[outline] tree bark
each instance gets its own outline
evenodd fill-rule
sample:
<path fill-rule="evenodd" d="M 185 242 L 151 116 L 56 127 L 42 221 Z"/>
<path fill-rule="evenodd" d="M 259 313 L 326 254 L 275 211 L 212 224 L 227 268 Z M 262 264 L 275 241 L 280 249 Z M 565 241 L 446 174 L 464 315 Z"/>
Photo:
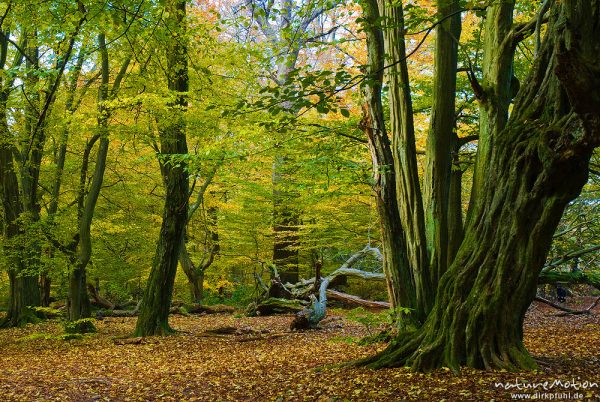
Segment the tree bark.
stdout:
<path fill-rule="evenodd" d="M 188 175 L 183 161 L 164 160 L 162 168 L 164 173 L 165 199 L 162 224 L 150 274 L 144 294 L 134 336 L 166 335 L 173 332 L 168 323 L 168 317 L 177 265 L 188 212 Z M 187 154 L 184 113 L 187 106 L 188 76 L 186 38 L 186 0 L 170 0 L 165 3 L 168 15 L 165 19 L 165 24 L 171 32 L 167 44 L 167 72 L 168 88 L 175 99 L 168 107 L 168 114 L 160 117 L 159 128 L 161 147 L 161 155 L 168 158 L 174 156 Z"/>
<path fill-rule="evenodd" d="M 415 370 L 425 371 L 444 366 L 458 371 L 461 364 L 476 368 L 518 370 L 534 369 L 536 364 L 523 345 L 522 327 L 525 311 L 535 296 L 536 285 L 552 241 L 552 237 L 566 205 L 579 194 L 588 177 L 589 161 L 594 148 L 600 144 L 600 53 L 598 49 L 600 0 L 566 0 L 554 4 L 545 40 L 524 87 L 518 96 L 509 122 L 503 130 L 499 131 L 484 169 L 488 177 L 474 200 L 471 220 L 467 221 L 465 239 L 451 268 L 442 276 L 435 305 L 423 327 L 409 336 L 401 335 L 383 352 L 362 362 L 373 367 L 411 366 Z"/>
<path fill-rule="evenodd" d="M 450 175 L 450 181 L 448 199 L 448 240 L 447 267 L 451 266 L 455 258 L 464 237 L 463 218 L 462 193 L 462 177 L 463 173 L 459 159 L 460 143 L 456 135 L 457 134 L 453 134 L 452 153 L 452 165 Z"/>
<path fill-rule="evenodd" d="M 382 18 L 384 39 L 385 69 L 389 90 L 390 127 L 392 138 L 392 150 L 394 162 L 396 189 L 401 220 L 404 231 L 410 269 L 413 271 L 417 304 L 415 313 L 416 317 L 424 318 L 431 307 L 434 296 L 430 282 L 423 205 L 417 165 L 412 103 L 405 46 L 403 9 L 402 3 L 388 0 L 378 0 L 379 12 Z"/>
<path fill-rule="evenodd" d="M 458 47 L 461 31 L 461 16 L 459 12 L 460 7 L 457 0 L 437 0 L 437 19 L 444 22 L 437 25 L 436 30 L 433 87 L 433 101 L 426 147 L 426 161 L 423 191 L 425 222 L 430 275 L 432 284 L 437 284 L 441 275 L 447 270 L 449 239 L 449 197 L 451 178 L 451 160 L 452 142 L 456 125 L 455 118 L 456 79 L 458 55 Z"/>
<path fill-rule="evenodd" d="M 203 300 L 203 287 L 205 271 L 211 266 L 220 249 L 219 242 L 219 237 L 217 228 L 218 220 L 217 209 L 215 206 L 208 208 L 208 221 L 206 225 L 208 229 L 207 237 L 210 239 L 199 264 L 197 265 L 193 262 L 189 253 L 186 242 L 186 236 L 182 236 L 181 252 L 180 250 L 179 262 L 188 280 L 192 301 L 199 303 Z M 204 204 L 204 196 L 208 187 L 212 182 L 217 171 L 222 164 L 223 158 L 214 165 L 213 169 L 209 172 L 197 194 L 195 202 L 188 208 L 185 231 L 187 234 L 187 228 L 191 220 L 200 206 Z"/>
<path fill-rule="evenodd" d="M 399 327 L 415 327 L 422 318 L 417 315 L 417 306 L 415 284 L 407 253 L 407 246 L 401 220 L 397 196 L 395 163 L 385 124 L 381 95 L 384 67 L 384 42 L 381 29 L 377 26 L 380 16 L 376 0 L 364 0 L 362 4 L 365 21 L 364 28 L 367 39 L 367 64 L 366 68 L 367 82 L 364 89 L 365 103 L 361 125 L 366 134 L 372 160 L 374 188 L 377 208 L 380 219 L 383 255 L 383 268 L 386 275 L 386 282 L 390 301 L 393 308 L 402 307 L 412 310 L 398 310 L 406 312 L 398 314 Z"/>
<path fill-rule="evenodd" d="M 469 211 L 467 220 L 471 214 L 471 208 L 487 179 L 486 168 L 489 164 L 495 141 L 506 125 L 508 118 L 508 112 L 511 100 L 511 82 L 513 74 L 512 66 L 515 49 L 517 42 L 510 39 L 513 19 L 514 0 L 495 0 L 487 7 L 485 20 L 484 49 L 482 71 L 481 93 L 476 93 L 480 106 L 479 136 Z"/>

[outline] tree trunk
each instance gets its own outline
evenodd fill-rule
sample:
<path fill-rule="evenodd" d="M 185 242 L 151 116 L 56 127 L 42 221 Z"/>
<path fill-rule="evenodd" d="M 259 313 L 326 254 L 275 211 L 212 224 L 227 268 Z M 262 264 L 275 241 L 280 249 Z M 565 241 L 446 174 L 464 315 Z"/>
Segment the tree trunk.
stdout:
<path fill-rule="evenodd" d="M 75 321 L 83 318 L 87 318 L 91 316 L 91 306 L 87 292 L 86 285 L 86 272 L 85 267 L 77 266 L 71 271 L 69 278 L 69 292 L 68 315 L 68 319 L 71 321 Z"/>
<path fill-rule="evenodd" d="M 42 272 L 39 279 L 40 283 L 39 285 L 40 289 L 40 305 L 47 308 L 50 304 L 50 299 L 51 283 L 52 283 L 51 279 L 46 272 Z"/>
<path fill-rule="evenodd" d="M 108 51 L 106 45 L 105 33 L 99 33 L 98 38 L 98 46 L 101 58 L 101 72 L 102 80 L 99 88 L 98 105 L 98 129 L 99 143 L 94 170 L 90 186 L 84 201 L 79 203 L 78 208 L 79 228 L 78 235 L 78 251 L 75 266 L 71 274 L 69 292 L 70 303 L 69 320 L 76 320 L 89 317 L 91 313 L 89 298 L 87 293 L 86 274 L 86 269 L 92 255 L 91 226 L 95 209 L 102 187 L 109 147 L 109 120 L 111 112 L 105 103 L 109 100 L 109 83 L 110 75 Z M 111 95 L 116 95 L 122 79 L 126 72 L 129 62 L 127 58 L 115 79 Z M 80 195 L 85 193 L 85 180 L 81 182 Z M 85 179 L 87 175 L 87 167 L 81 176 Z M 83 162 L 84 166 L 87 166 L 87 162 Z"/>
<path fill-rule="evenodd" d="M 217 223 L 218 225 L 218 212 L 217 207 L 213 206 L 208 209 L 208 223 L 204 226 L 208 228 L 207 238 L 210 238 L 209 247 L 209 252 L 205 248 L 203 257 L 198 267 L 193 263 L 187 249 L 186 236 L 183 236 L 181 242 L 181 249 L 179 258 L 179 262 L 188 280 L 192 302 L 200 303 L 203 299 L 203 287 L 205 270 L 213 263 L 215 255 L 220 251 Z M 185 231 L 187 234 L 187 228 L 189 223 L 200 206 L 204 204 L 204 196 L 208 187 L 213 180 L 221 164 L 222 166 L 223 158 L 214 165 L 212 170 L 207 175 L 196 196 L 195 202 L 188 207 Z"/>
<path fill-rule="evenodd" d="M 23 255 L 24 251 L 21 237 L 22 233 L 19 221 L 22 211 L 22 206 L 17 175 L 14 168 L 13 155 L 14 139 L 9 130 L 7 122 L 7 103 L 14 79 L 5 81 L 0 77 L 0 192 L 2 204 L 3 222 L 2 228 L 4 237 L 2 247 L 8 263 L 9 289 L 8 313 L 0 323 L 0 327 L 9 327 L 20 326 L 36 320 L 35 314 L 27 307 L 32 306 L 39 306 L 40 300 L 39 288 L 37 275 L 32 273 L 26 274 Z M 6 61 L 7 39 L 4 32 L 0 31 L 1 40 L 0 45 L 1 52 L 0 60 Z M 16 67 L 20 64 L 22 56 L 15 58 L 12 67 Z M 2 64 L 0 68 L 5 68 Z"/>
<path fill-rule="evenodd" d="M 178 163 L 167 163 L 172 161 L 167 160 L 163 162 L 165 193 L 165 202 L 163 212 L 163 219 L 150 275 L 144 294 L 134 336 L 166 335 L 173 332 L 168 323 L 168 317 L 179 255 L 187 219 L 188 205 L 188 175 L 182 161 Z M 162 155 L 168 157 L 187 154 L 184 114 L 187 104 L 188 78 L 186 40 L 186 0 L 168 0 L 166 6 L 167 15 L 164 22 L 171 32 L 167 47 L 167 76 L 169 89 L 175 98 L 174 102 L 168 106 L 169 112 L 159 118 L 159 129 Z"/>
<path fill-rule="evenodd" d="M 451 146 L 455 128 L 456 77 L 458 56 L 458 43 L 461 32 L 461 15 L 457 12 L 460 8 L 457 0 L 437 0 L 437 21 L 445 21 L 436 27 L 433 87 L 433 101 L 426 147 L 426 161 L 423 192 L 426 234 L 429 259 L 430 282 L 436 285 L 447 268 L 448 254 L 449 230 L 448 225 L 450 180 L 451 174 Z"/>
<path fill-rule="evenodd" d="M 66 158 L 69 133 L 69 122 L 63 128 L 55 159 L 56 168 L 47 215 L 49 224 L 53 224 L 54 218 L 58 210 L 59 201 Z M 86 47 L 82 46 L 79 52 L 76 65 L 71 72 L 65 102 L 65 108 L 66 114 L 64 119 L 68 121 L 77 108 L 75 105 L 75 96 L 85 57 Z M 41 306 L 49 306 L 51 286 L 51 277 L 44 270 L 40 275 Z M 49 253 L 51 260 L 54 256 L 55 248 L 51 247 Z"/>
<path fill-rule="evenodd" d="M 201 302 L 203 298 L 203 282 L 204 272 L 198 272 L 198 268 L 196 267 L 188 253 L 186 245 L 184 241 L 182 241 L 182 249 L 180 253 L 179 260 L 180 265 L 188 280 L 191 296 L 193 302 Z"/>
<path fill-rule="evenodd" d="M 389 87 L 390 128 L 392 137 L 392 150 L 394 162 L 396 190 L 401 221 L 405 235 L 409 265 L 413 273 L 417 303 L 416 308 L 416 317 L 424 317 L 430 309 L 434 296 L 429 274 L 425 225 L 422 198 L 418 173 L 412 104 L 405 45 L 403 9 L 401 1 L 392 3 L 388 0 L 378 0 L 379 11 L 384 28 L 384 45 L 387 80 Z"/>
<path fill-rule="evenodd" d="M 374 188 L 382 235 L 383 265 L 389 297 L 393 308 L 404 307 L 403 313 L 398 314 L 398 322 L 401 327 L 415 327 L 424 316 L 419 316 L 417 306 L 415 284 L 407 253 L 407 247 L 400 217 L 396 186 L 396 170 L 391 147 L 386 128 L 381 98 L 384 64 L 384 48 L 383 35 L 376 25 L 380 18 L 376 0 L 365 0 L 362 4 L 365 21 L 364 29 L 367 37 L 368 62 L 367 67 L 368 83 L 364 88 L 365 104 L 361 125 L 366 134 L 372 159 Z"/>
<path fill-rule="evenodd" d="M 453 134 L 452 155 L 452 166 L 450 176 L 450 181 L 448 197 L 448 240 L 447 263 L 447 267 L 451 266 L 455 258 L 464 237 L 463 218 L 462 193 L 462 177 L 463 173 L 459 159 L 460 144 L 456 135 L 457 134 Z"/>
<path fill-rule="evenodd" d="M 291 176 L 288 171 L 290 162 L 287 157 L 280 155 L 276 155 L 273 165 L 272 183 L 273 185 L 273 233 L 274 237 L 273 250 L 273 262 L 279 269 L 280 277 L 283 283 L 296 283 L 299 279 L 299 256 L 297 248 L 298 244 L 298 212 L 290 205 L 293 195 L 288 191 L 281 189 L 291 182 Z"/>
<path fill-rule="evenodd" d="M 545 40 L 524 87 L 517 99 L 508 125 L 498 135 L 486 166 L 487 178 L 473 205 L 473 218 L 467 222 L 465 238 L 450 269 L 442 276 L 435 305 L 423 327 L 409 337 L 401 335 L 383 352 L 362 362 L 373 367 L 411 366 L 417 370 L 425 371 L 444 366 L 457 371 L 462 364 L 476 368 L 518 370 L 536 368 L 535 362 L 524 347 L 522 326 L 525 312 L 535 295 L 537 282 L 551 244 L 553 235 L 566 205 L 579 194 L 588 177 L 589 161 L 594 148 L 600 144 L 600 53 L 597 49 L 600 32 L 600 0 L 566 0 L 554 5 Z"/>
<path fill-rule="evenodd" d="M 513 74 L 512 66 L 516 41 L 506 40 L 511 34 L 514 4 L 514 0 L 495 0 L 487 7 L 485 20 L 484 51 L 482 66 L 482 72 L 481 93 L 475 92 L 480 104 L 479 131 L 478 149 L 476 158 L 468 219 L 471 213 L 471 207 L 487 179 L 486 167 L 488 166 L 495 140 L 499 137 L 500 131 L 506 126 L 511 98 L 511 92 L 510 87 Z"/>

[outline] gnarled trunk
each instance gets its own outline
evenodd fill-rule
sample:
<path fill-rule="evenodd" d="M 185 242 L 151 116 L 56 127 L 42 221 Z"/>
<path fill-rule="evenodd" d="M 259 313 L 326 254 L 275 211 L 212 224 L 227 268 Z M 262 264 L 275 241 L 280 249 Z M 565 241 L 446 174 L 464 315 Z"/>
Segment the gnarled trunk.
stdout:
<path fill-rule="evenodd" d="M 515 370 L 535 368 L 536 364 L 523 345 L 522 326 L 525 312 L 535 295 L 536 285 L 551 243 L 553 234 L 567 203 L 579 194 L 588 177 L 588 165 L 593 149 L 600 144 L 600 53 L 598 49 L 600 1 L 566 0 L 554 5 L 545 41 L 505 129 L 497 133 L 485 170 L 486 179 L 474 201 L 471 218 L 467 223 L 464 240 L 453 264 L 440 281 L 435 305 L 423 327 L 409 336 L 401 336 L 382 353 L 362 362 L 375 367 L 408 365 L 424 371 L 443 366 L 457 370 L 461 366 Z"/>

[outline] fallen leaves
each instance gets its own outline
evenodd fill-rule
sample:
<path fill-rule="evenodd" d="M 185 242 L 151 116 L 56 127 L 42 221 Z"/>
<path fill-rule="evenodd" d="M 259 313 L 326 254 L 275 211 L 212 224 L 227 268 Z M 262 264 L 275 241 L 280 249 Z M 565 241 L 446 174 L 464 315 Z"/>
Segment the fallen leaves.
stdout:
<path fill-rule="evenodd" d="M 510 399 L 510 392 L 493 387 L 496 381 L 514 382 L 516 376 L 530 382 L 575 376 L 590 381 L 598 381 L 600 346 L 597 336 L 600 326 L 598 315 L 555 318 L 554 311 L 536 305 L 528 315 L 525 328 L 525 342 L 530 351 L 544 363 L 536 373 L 488 372 L 466 369 L 458 377 L 444 369 L 429 374 L 413 373 L 405 368 L 378 370 L 333 366 L 338 363 L 363 357 L 373 353 L 373 349 L 335 339 L 364 336 L 364 327 L 340 317 L 326 321 L 321 331 L 289 332 L 290 316 L 246 318 L 227 315 L 195 316 L 173 316 L 170 321 L 172 326 L 182 332 L 174 336 L 162 338 L 123 338 L 133 331 L 135 318 L 107 318 L 96 323 L 98 333 L 79 340 L 64 341 L 35 334 L 59 335 L 62 328 L 55 322 L 46 322 L 25 328 L 0 331 L 0 401 L 79 401 L 86 400 L 141 401 L 385 401 L 415 400 L 482 401 Z"/>

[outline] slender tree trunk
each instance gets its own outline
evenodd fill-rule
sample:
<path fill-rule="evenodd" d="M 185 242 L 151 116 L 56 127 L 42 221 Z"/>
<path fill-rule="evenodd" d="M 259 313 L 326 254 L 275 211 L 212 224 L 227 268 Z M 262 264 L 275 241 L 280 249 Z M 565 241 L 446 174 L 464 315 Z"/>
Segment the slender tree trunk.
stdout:
<path fill-rule="evenodd" d="M 48 210 L 48 221 L 52 224 L 58 209 L 62 180 L 66 158 L 67 149 L 69 134 L 69 123 L 67 122 L 62 132 L 55 161 L 56 165 L 56 170 L 54 178 Z M 66 95 L 65 106 L 66 114 L 65 119 L 68 121 L 76 109 L 74 100 L 80 75 L 83 65 L 86 48 L 83 46 L 80 50 L 75 68 L 73 69 L 68 85 L 68 90 Z M 49 306 L 52 279 L 46 271 L 41 271 L 40 278 L 41 306 Z M 49 251 L 50 258 L 54 257 L 55 248 L 51 247 Z"/>
<path fill-rule="evenodd" d="M 455 123 L 456 78 L 458 54 L 458 43 L 461 32 L 461 16 L 458 12 L 460 8 L 457 0 L 437 0 L 437 21 L 446 20 L 436 27 L 433 87 L 433 101 L 426 150 L 426 161 L 423 196 L 424 200 L 426 234 L 430 262 L 429 267 L 431 279 L 431 283 L 435 286 L 447 268 L 449 235 L 448 230 L 448 210 L 451 170 L 451 146 Z M 445 18 L 454 13 L 453 17 Z"/>
<path fill-rule="evenodd" d="M 204 271 L 200 272 L 193 262 L 187 250 L 187 246 L 183 243 L 179 258 L 179 262 L 188 280 L 190 291 L 191 297 L 193 302 L 201 302 L 203 299 L 203 285 Z"/>
<path fill-rule="evenodd" d="M 299 260 L 298 245 L 298 212 L 290 205 L 293 195 L 282 188 L 289 185 L 292 178 L 288 171 L 290 167 L 290 162 L 287 157 L 280 155 L 276 155 L 273 165 L 272 181 L 273 187 L 273 233 L 274 237 L 273 250 L 273 263 L 278 267 L 282 283 L 296 283 L 299 279 L 299 269 L 298 264 Z"/>
<path fill-rule="evenodd" d="M 401 221 L 404 229 L 410 267 L 413 271 L 417 301 L 417 317 L 425 317 L 432 305 L 434 296 L 429 274 L 425 225 L 422 198 L 418 174 L 412 105 L 405 47 L 403 10 L 402 3 L 385 0 L 378 0 L 379 10 L 384 28 L 384 44 L 386 71 L 389 88 L 390 126 L 392 137 L 392 150 L 395 163 L 396 188 Z"/>
<path fill-rule="evenodd" d="M 448 241 L 447 264 L 448 267 L 452 265 L 464 237 L 463 220 L 462 193 L 462 178 L 463 172 L 460 165 L 459 156 L 460 144 L 456 135 L 457 134 L 453 134 L 452 149 L 452 165 L 450 175 L 450 181 L 448 199 Z"/>
<path fill-rule="evenodd" d="M 369 148 L 372 158 L 374 187 L 382 234 L 383 264 L 390 301 L 393 308 L 403 307 L 411 310 L 399 310 L 398 319 L 399 326 L 404 329 L 415 329 L 420 318 L 416 316 L 416 294 L 413 275 L 408 259 L 405 237 L 400 218 L 396 188 L 394 161 L 385 123 L 381 95 L 384 66 L 384 47 L 382 31 L 376 24 L 380 19 L 376 0 L 363 0 L 362 4 L 365 21 L 364 28 L 367 38 L 367 84 L 364 89 L 365 103 L 361 125 L 367 135 Z"/>
<path fill-rule="evenodd" d="M 110 75 L 108 51 L 106 45 L 105 33 L 99 33 L 98 38 L 98 44 L 101 60 L 101 74 L 102 80 L 99 88 L 98 105 L 98 117 L 97 134 L 99 138 L 99 142 L 94 171 L 84 202 L 79 204 L 79 209 L 78 213 L 79 221 L 78 251 L 74 269 L 71 274 L 69 293 L 69 317 L 72 321 L 91 316 L 91 307 L 87 292 L 86 269 L 92 255 L 91 226 L 97 201 L 102 187 L 109 147 L 109 120 L 111 113 L 105 102 L 109 101 L 109 83 Z M 115 96 L 129 64 L 129 57 L 124 62 L 115 79 L 112 90 L 112 96 Z M 86 185 L 84 180 L 82 186 Z"/>
<path fill-rule="evenodd" d="M 522 326 L 525 312 L 535 295 L 537 282 L 552 241 L 553 234 L 568 202 L 577 196 L 588 179 L 589 161 L 594 148 L 600 144 L 600 54 L 597 40 L 600 36 L 600 0 L 565 0 L 554 4 L 545 40 L 524 87 L 516 100 L 510 120 L 503 130 L 499 131 L 486 166 L 487 179 L 474 200 L 473 218 L 467 222 L 464 240 L 450 269 L 442 276 L 435 305 L 423 327 L 410 337 L 400 337 L 381 353 L 363 362 L 373 367 L 410 366 L 417 370 L 427 371 L 444 365 L 458 371 L 461 364 L 477 368 L 519 370 L 536 368 L 535 362 L 524 347 Z"/>
<path fill-rule="evenodd" d="M 163 162 L 164 182 L 166 190 L 162 224 L 150 275 L 144 294 L 134 336 L 165 335 L 173 332 L 168 323 L 168 318 L 175 276 L 188 213 L 188 177 L 185 165 Z M 159 123 L 161 154 L 166 157 L 187 154 L 186 129 L 183 113 L 187 105 L 188 78 L 186 40 L 186 0 L 168 0 L 166 4 L 167 17 L 165 23 L 169 28 L 172 37 L 167 44 L 167 76 L 169 89 L 176 99 L 170 106 L 168 115 L 161 116 Z"/>
<path fill-rule="evenodd" d="M 511 92 L 510 88 L 513 75 L 512 66 L 516 42 L 506 41 L 511 33 L 513 17 L 514 0 L 495 0 L 487 7 L 485 22 L 484 45 L 484 52 L 482 66 L 482 74 L 481 91 L 476 92 L 480 105 L 479 136 L 471 196 L 471 204 L 474 202 L 486 181 L 487 173 L 485 169 L 489 166 L 489 162 L 496 138 L 506 125 L 511 98 Z M 469 219 L 470 211 L 467 217 Z"/>

